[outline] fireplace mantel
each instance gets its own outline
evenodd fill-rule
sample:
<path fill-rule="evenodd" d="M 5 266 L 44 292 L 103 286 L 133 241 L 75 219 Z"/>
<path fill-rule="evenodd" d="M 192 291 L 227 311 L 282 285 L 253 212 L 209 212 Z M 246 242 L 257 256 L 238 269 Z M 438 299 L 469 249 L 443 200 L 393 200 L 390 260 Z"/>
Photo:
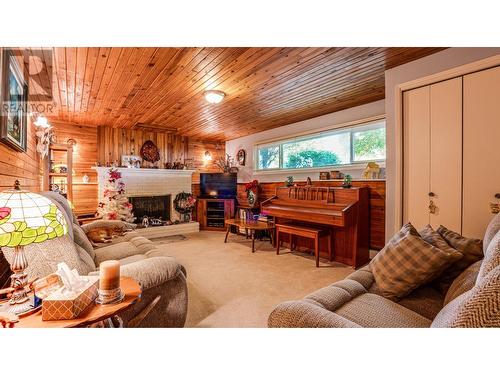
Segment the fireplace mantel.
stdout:
<path fill-rule="evenodd" d="M 117 170 L 123 174 L 124 173 L 129 175 L 136 174 L 150 174 L 161 175 L 184 176 L 190 176 L 197 171 L 193 170 L 178 170 L 166 169 L 144 168 L 137 168 L 115 167 L 91 167 L 99 174 L 97 175 L 106 174 L 112 168 Z"/>

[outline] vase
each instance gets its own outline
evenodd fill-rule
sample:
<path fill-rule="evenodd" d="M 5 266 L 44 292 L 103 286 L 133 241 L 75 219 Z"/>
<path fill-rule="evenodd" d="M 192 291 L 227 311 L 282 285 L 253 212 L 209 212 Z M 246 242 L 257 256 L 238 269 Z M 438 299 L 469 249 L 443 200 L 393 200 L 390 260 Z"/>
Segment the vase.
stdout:
<path fill-rule="evenodd" d="M 249 190 L 247 194 L 247 202 L 250 207 L 254 207 L 257 203 L 258 199 L 257 193 L 251 190 Z"/>

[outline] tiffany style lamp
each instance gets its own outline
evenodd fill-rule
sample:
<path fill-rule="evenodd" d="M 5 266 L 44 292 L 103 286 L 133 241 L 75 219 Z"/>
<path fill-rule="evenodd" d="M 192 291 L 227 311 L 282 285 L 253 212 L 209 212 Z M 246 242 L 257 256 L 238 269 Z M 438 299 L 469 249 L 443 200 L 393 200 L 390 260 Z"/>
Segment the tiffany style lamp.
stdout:
<path fill-rule="evenodd" d="M 62 213 L 52 201 L 41 195 L 22 190 L 17 179 L 14 188 L 0 193 L 0 246 L 14 248 L 14 258 L 11 264 L 11 269 L 13 273 L 11 277 L 11 286 L 14 290 L 10 300 L 2 310 L 16 314 L 21 314 L 32 308 L 26 289 L 27 277 L 25 270 L 28 265 L 24 250 L 24 246 L 34 243 L 40 243 L 58 237 L 64 236 L 67 232 L 67 224 Z"/>

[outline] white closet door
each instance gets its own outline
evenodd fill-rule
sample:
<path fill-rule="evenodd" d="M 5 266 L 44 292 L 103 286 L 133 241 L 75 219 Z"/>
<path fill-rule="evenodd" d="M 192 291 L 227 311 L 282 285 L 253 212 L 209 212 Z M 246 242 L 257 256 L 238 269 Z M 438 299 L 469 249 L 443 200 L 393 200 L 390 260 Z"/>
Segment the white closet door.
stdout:
<path fill-rule="evenodd" d="M 486 227 L 493 215 L 490 209 L 490 202 L 498 202 L 494 195 L 500 193 L 500 66 L 464 76 L 464 131 L 463 160 L 464 172 L 463 229 L 463 235 L 469 237 L 483 238 Z"/>
<path fill-rule="evenodd" d="M 403 93 L 403 151 L 404 155 L 403 168 L 403 222 L 405 223 L 409 221 L 419 229 L 429 223 L 428 199 L 430 175 L 430 87 L 426 86 L 421 88 L 410 90 Z"/>
<path fill-rule="evenodd" d="M 442 225 L 461 234 L 462 228 L 462 77 L 433 84 L 430 88 L 430 182 L 429 195 L 426 200 L 427 206 L 432 200 L 436 207 L 435 212 L 430 214 L 430 224 L 435 228 Z"/>

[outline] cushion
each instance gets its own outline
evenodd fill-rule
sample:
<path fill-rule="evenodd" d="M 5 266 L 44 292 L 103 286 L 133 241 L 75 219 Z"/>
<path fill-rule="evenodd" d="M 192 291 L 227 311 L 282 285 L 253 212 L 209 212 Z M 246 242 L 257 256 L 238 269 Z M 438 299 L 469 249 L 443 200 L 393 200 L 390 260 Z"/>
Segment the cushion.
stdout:
<path fill-rule="evenodd" d="M 431 327 L 461 327 L 468 328 L 491 327 L 500 327 L 500 266 L 496 266 L 484 279 L 480 280 L 475 287 L 459 296 L 446 305 L 435 318 L 432 323 Z"/>
<path fill-rule="evenodd" d="M 92 244 L 81 227 L 78 225 L 74 225 L 73 228 L 74 240 L 75 244 L 79 245 L 82 249 L 88 253 L 92 260 L 96 259 L 95 258 L 95 253 Z"/>
<path fill-rule="evenodd" d="M 119 260 L 120 266 L 137 262 L 148 258 L 147 257 L 145 254 L 137 254 L 127 257 L 123 258 Z"/>
<path fill-rule="evenodd" d="M 366 289 L 359 283 L 353 280 L 346 279 L 335 283 L 327 287 L 322 288 L 306 296 L 305 299 L 312 300 L 316 302 L 328 310 L 333 311 L 352 299 L 361 294 L 366 293 Z"/>
<path fill-rule="evenodd" d="M 32 280 L 36 278 L 40 278 L 57 271 L 57 263 L 64 262 L 72 269 L 76 269 L 80 275 L 86 275 L 88 268 L 80 258 L 74 243 L 68 235 L 50 240 L 40 243 L 35 243 L 25 246 L 25 253 L 28 263 L 27 269 L 25 270 L 28 276 L 28 280 Z M 12 264 L 14 257 L 14 249 L 7 247 L 3 247 L 2 249 L 9 264 Z"/>
<path fill-rule="evenodd" d="M 436 289 L 428 285 L 425 285 L 418 288 L 398 301 L 397 302 L 398 304 L 407 308 L 428 319 L 432 320 L 439 312 L 442 309 L 444 296 Z"/>
<path fill-rule="evenodd" d="M 388 243 L 375 257 L 370 264 L 371 269 L 378 287 L 382 295 L 387 298 L 396 299 L 403 297 L 418 287 L 431 281 L 453 262 L 462 256 L 458 251 L 444 251 L 424 241 L 412 225 L 408 223 L 397 233 L 393 237 Z"/>
<path fill-rule="evenodd" d="M 500 213 L 494 216 L 488 225 L 483 239 L 483 252 L 486 253 L 486 251 L 491 241 L 498 231 L 500 231 Z"/>
<path fill-rule="evenodd" d="M 354 272 L 346 277 L 346 279 L 350 279 L 354 280 L 358 282 L 367 290 L 373 285 L 374 281 L 373 273 L 371 271 L 369 265 L 366 266 Z"/>
<path fill-rule="evenodd" d="M 446 294 L 443 304 L 444 306 L 463 293 L 468 291 L 474 287 L 482 263 L 481 259 L 471 265 L 467 268 L 453 281 Z"/>
<path fill-rule="evenodd" d="M 85 250 L 79 245 L 75 243 L 75 247 L 77 251 L 79 257 L 82 263 L 82 267 L 84 270 L 82 269 L 82 275 L 87 275 L 91 272 L 96 270 L 96 267 L 94 261 L 87 251 Z"/>
<path fill-rule="evenodd" d="M 135 255 L 140 254 L 144 254 L 152 250 L 156 249 L 156 246 L 149 240 L 143 237 L 134 237 L 130 241 L 113 244 L 103 248 L 95 249 L 95 253 L 96 255 L 95 260 L 96 264 L 100 264 L 103 261 L 113 259 L 118 260 Z"/>
<path fill-rule="evenodd" d="M 479 271 L 478 280 L 479 281 L 485 277 L 490 272 L 495 268 L 500 265 L 500 232 L 499 230 L 490 242 L 485 254 L 481 267 Z"/>
<path fill-rule="evenodd" d="M 419 231 L 420 236 L 427 242 L 436 247 L 447 252 L 455 252 L 456 250 L 447 243 L 445 239 L 428 224 L 424 228 Z"/>
<path fill-rule="evenodd" d="M 429 327 L 431 323 L 430 320 L 396 303 L 378 295 L 369 293 L 359 295 L 333 312 L 363 327 L 386 328 L 390 328 L 395 327 L 399 328 L 408 327 Z"/>
<path fill-rule="evenodd" d="M 483 245 L 481 240 L 477 239 L 472 239 L 464 237 L 457 233 L 448 229 L 444 226 L 440 226 L 437 231 L 445 240 L 449 245 L 463 254 L 463 257 L 446 269 L 440 277 L 435 281 L 442 291 L 445 292 L 454 279 L 465 269 L 472 264 L 483 258 Z"/>

